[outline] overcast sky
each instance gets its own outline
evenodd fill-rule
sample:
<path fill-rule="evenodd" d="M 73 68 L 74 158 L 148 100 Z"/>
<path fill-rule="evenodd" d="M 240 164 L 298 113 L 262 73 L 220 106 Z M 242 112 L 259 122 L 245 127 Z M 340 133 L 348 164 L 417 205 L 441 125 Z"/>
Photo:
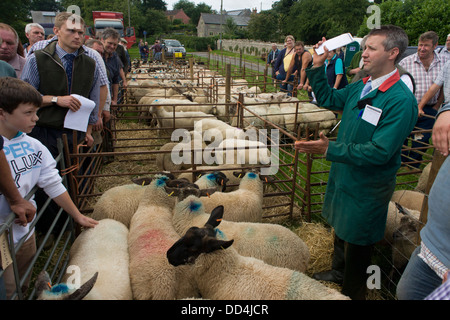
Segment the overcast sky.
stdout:
<path fill-rule="evenodd" d="M 223 5 L 223 9 L 229 11 L 231 10 L 244 9 L 248 8 L 249 9 L 257 8 L 257 11 L 260 12 L 262 6 L 262 10 L 268 10 L 272 8 L 272 4 L 276 1 L 268 0 L 222 0 Z M 205 3 L 210 6 L 220 14 L 221 0 L 188 0 L 196 4 L 201 3 Z M 174 4 L 180 0 L 163 0 L 167 5 L 167 9 L 172 10 Z"/>

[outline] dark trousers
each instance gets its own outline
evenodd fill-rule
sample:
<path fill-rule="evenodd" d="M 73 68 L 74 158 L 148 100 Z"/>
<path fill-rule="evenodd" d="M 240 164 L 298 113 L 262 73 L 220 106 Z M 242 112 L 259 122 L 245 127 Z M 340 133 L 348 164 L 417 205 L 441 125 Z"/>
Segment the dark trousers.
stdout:
<path fill-rule="evenodd" d="M 335 235 L 334 246 L 333 264 L 332 268 L 343 273 L 343 282 L 342 293 L 348 296 L 353 300 L 365 300 L 367 285 L 368 274 L 367 273 L 367 269 L 371 264 L 371 259 L 373 251 L 373 245 L 364 246 L 353 244 L 346 242 Z"/>
<path fill-rule="evenodd" d="M 431 132 L 425 132 L 421 133 L 418 133 L 417 139 L 415 139 L 416 134 L 412 134 L 408 137 L 411 138 L 411 149 L 420 148 L 429 145 L 429 141 L 431 136 Z M 418 161 L 422 161 L 422 154 L 413 150 L 402 151 L 402 156 L 401 161 L 404 163 L 414 162 Z M 426 116 L 421 116 L 423 117 L 419 117 L 416 123 L 416 127 L 414 130 L 417 128 L 425 130 L 431 130 L 433 127 L 435 122 L 435 118 L 431 118 Z M 423 110 L 425 114 L 431 116 L 435 117 L 438 111 L 433 108 L 433 105 L 426 105 Z M 420 162 L 415 163 L 411 163 L 410 165 L 416 168 L 419 168 Z M 428 149 L 419 149 L 418 151 L 425 153 Z M 408 138 L 404 143 L 405 146 L 408 146 Z"/>
<path fill-rule="evenodd" d="M 276 77 L 276 78 L 280 83 L 280 91 L 288 94 L 288 96 L 292 96 L 293 85 L 290 83 L 282 83 L 283 80 L 285 80 L 286 74 L 282 75 L 283 74 L 278 74 Z M 292 75 L 291 75 L 288 80 L 288 82 L 292 82 L 294 80 L 294 76 Z"/>

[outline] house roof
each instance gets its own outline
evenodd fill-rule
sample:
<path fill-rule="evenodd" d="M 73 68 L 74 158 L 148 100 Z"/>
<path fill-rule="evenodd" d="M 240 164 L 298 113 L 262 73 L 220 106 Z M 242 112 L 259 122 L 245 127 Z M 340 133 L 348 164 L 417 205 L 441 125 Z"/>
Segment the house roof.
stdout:
<path fill-rule="evenodd" d="M 215 24 L 220 25 L 221 23 L 221 17 L 223 18 L 222 23 L 222 24 L 226 24 L 226 22 L 228 18 L 232 18 L 234 22 L 237 26 L 247 26 L 250 19 L 250 17 L 246 16 L 239 16 L 223 14 L 224 15 L 217 14 L 213 14 L 201 13 L 201 18 L 203 18 L 204 23 L 207 24 Z"/>
<path fill-rule="evenodd" d="M 176 10 L 169 10 L 165 11 L 165 15 L 167 16 L 168 15 L 175 15 L 179 13 L 181 13 L 185 14 L 184 10 L 183 9 L 180 9 Z"/>
<path fill-rule="evenodd" d="M 227 15 L 242 16 L 250 16 L 251 14 L 251 10 L 249 9 L 241 9 L 237 10 L 233 10 L 227 11 L 226 12 Z"/>

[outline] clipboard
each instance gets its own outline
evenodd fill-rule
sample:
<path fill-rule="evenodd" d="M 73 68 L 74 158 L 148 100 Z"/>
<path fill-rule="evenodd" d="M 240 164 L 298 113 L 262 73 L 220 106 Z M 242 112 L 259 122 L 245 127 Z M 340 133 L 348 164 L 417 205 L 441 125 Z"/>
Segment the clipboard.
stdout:
<path fill-rule="evenodd" d="M 324 48 L 322 47 L 326 46 L 327 47 L 329 51 L 342 47 L 350 43 L 355 41 L 350 33 L 345 33 L 331 39 L 327 40 L 316 49 L 315 50 L 318 55 L 320 55 L 324 53 Z"/>

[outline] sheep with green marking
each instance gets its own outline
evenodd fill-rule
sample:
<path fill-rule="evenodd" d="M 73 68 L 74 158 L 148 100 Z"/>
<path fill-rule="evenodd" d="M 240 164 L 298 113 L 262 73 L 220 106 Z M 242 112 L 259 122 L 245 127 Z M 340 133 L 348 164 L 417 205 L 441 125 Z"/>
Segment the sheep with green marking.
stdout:
<path fill-rule="evenodd" d="M 240 255 L 258 258 L 271 265 L 287 268 L 303 272 L 307 269 L 310 257 L 309 249 L 299 236 L 287 228 L 277 224 L 264 223 L 237 222 L 222 220 L 220 229 L 230 238 L 234 239 L 234 248 Z M 190 227 L 197 226 L 203 226 L 210 219 L 210 214 L 205 212 L 201 198 L 190 196 L 182 201 L 177 203 L 174 209 L 173 218 L 173 224 L 178 234 L 184 235 Z"/>
<path fill-rule="evenodd" d="M 231 245 L 235 242 L 231 240 L 225 240 L 221 238 L 222 233 L 215 229 L 221 221 L 224 208 L 220 206 L 211 214 L 210 218 L 202 228 L 196 227 L 191 227 L 182 238 L 175 242 L 167 252 L 167 259 L 169 263 L 177 268 L 190 266 L 190 275 L 196 284 L 203 299 L 226 300 L 350 300 L 347 296 L 334 289 L 330 288 L 300 272 L 289 269 L 272 266 L 258 259 L 241 256 Z"/>

